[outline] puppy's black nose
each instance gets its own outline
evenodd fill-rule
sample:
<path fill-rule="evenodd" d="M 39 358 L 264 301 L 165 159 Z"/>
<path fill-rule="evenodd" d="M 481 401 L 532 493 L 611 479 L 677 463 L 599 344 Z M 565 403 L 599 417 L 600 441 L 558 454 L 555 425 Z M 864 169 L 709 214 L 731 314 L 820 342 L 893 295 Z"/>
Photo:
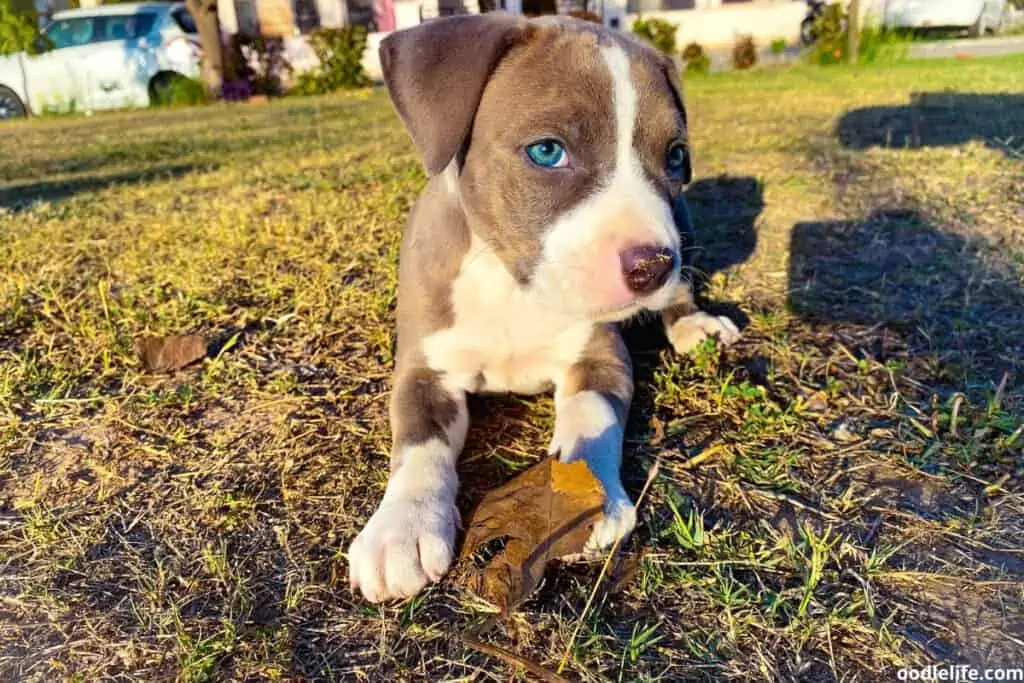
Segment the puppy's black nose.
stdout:
<path fill-rule="evenodd" d="M 656 290 L 665 282 L 673 268 L 674 254 L 669 248 L 649 245 L 644 245 L 630 248 L 620 252 L 620 262 L 625 281 L 630 290 L 637 294 L 648 294 Z"/>

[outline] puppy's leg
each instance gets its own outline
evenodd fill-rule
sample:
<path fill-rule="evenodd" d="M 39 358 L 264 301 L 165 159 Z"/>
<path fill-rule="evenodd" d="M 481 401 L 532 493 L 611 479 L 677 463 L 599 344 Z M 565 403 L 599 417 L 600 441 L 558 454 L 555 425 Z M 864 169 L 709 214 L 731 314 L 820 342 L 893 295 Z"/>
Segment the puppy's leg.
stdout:
<path fill-rule="evenodd" d="M 456 461 L 465 441 L 468 419 L 464 392 L 444 387 L 442 375 L 423 367 L 396 371 L 390 409 L 393 438 L 391 474 L 381 505 L 349 548 L 350 584 L 372 602 L 414 595 L 428 583 L 440 579 L 452 563 L 459 517 L 455 503 L 457 488 Z"/>
<path fill-rule="evenodd" d="M 555 390 L 556 413 L 554 435 L 548 452 L 559 455 L 561 462 L 585 459 L 592 473 L 600 480 L 605 492 L 604 519 L 594 528 L 585 550 L 591 552 L 610 547 L 615 541 L 628 535 L 635 526 L 635 509 L 622 484 L 620 471 L 624 429 L 633 391 L 632 369 L 628 353 L 617 329 L 611 325 L 602 325 L 596 329 L 583 357 L 570 368 Z"/>
<path fill-rule="evenodd" d="M 715 316 L 700 310 L 694 302 L 691 283 L 684 281 L 679 284 L 674 294 L 672 304 L 661 312 L 666 334 L 676 352 L 682 354 L 687 353 L 709 337 L 713 337 L 726 346 L 740 339 L 740 332 L 736 325 L 727 316 Z"/>

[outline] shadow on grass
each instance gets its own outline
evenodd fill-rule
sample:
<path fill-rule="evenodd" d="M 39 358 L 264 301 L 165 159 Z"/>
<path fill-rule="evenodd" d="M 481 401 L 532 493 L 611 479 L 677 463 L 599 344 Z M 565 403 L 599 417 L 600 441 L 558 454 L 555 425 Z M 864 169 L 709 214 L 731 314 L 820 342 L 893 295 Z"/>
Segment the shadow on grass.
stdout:
<path fill-rule="evenodd" d="M 899 148 L 917 148 L 960 145 L 976 139 L 989 147 L 1017 157 L 1024 155 L 1024 94 L 975 94 L 948 92 L 933 93 L 913 93 L 909 104 L 901 106 L 877 106 L 852 110 L 843 115 L 836 128 L 836 135 L 844 147 L 861 150 L 876 146 Z"/>
<path fill-rule="evenodd" d="M 1005 252 L 977 237 L 969 239 L 934 226 L 915 210 L 877 211 L 861 221 L 812 222 L 797 224 L 791 235 L 788 304 L 792 312 L 812 323 L 845 323 L 877 328 L 880 333 L 876 358 L 884 361 L 890 344 L 904 347 L 912 353 L 932 355 L 943 382 L 999 381 L 1003 372 L 1019 371 L 1024 365 L 1024 291 L 1020 279 L 1020 264 L 1012 263 Z"/>
<path fill-rule="evenodd" d="M 58 201 L 67 199 L 80 194 L 100 191 L 112 186 L 141 184 L 156 181 L 174 179 L 196 171 L 207 171 L 212 169 L 209 164 L 176 164 L 138 169 L 113 174 L 99 175 L 89 175 L 62 180 L 43 180 L 0 188 L 0 207 L 16 211 L 20 211 L 39 201 Z"/>
<path fill-rule="evenodd" d="M 711 276 L 747 261 L 754 251 L 757 241 L 755 223 L 764 207 L 763 184 L 755 177 L 722 175 L 696 182 L 687 189 L 686 197 L 695 231 L 695 256 L 693 266 L 705 275 L 694 283 L 701 309 L 728 316 L 742 328 L 748 320 L 736 303 L 707 301 L 705 284 Z M 634 368 L 635 392 L 626 439 L 650 432 L 650 420 L 654 412 L 655 393 L 652 386 L 654 375 L 661 362 L 661 353 L 669 346 L 660 318 L 656 317 L 639 323 L 623 326 L 623 335 L 630 350 Z M 627 489 L 635 499 L 647 475 L 626 450 L 623 460 L 623 476 Z"/>

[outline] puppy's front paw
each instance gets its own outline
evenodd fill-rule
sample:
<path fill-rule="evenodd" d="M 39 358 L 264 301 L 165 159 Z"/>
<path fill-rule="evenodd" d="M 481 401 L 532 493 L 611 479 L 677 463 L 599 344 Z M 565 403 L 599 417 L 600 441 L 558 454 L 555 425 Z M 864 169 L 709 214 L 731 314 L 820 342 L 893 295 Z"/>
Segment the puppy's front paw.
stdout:
<path fill-rule="evenodd" d="M 703 311 L 680 318 L 674 322 L 668 332 L 669 339 L 676 352 L 682 354 L 688 353 L 706 339 L 714 336 L 722 345 L 729 345 L 739 340 L 740 332 L 736 325 L 727 316 L 714 316 Z"/>
<path fill-rule="evenodd" d="M 349 548 L 350 582 L 353 591 L 360 590 L 367 601 L 376 602 L 415 595 L 429 582 L 437 581 L 445 574 L 453 560 L 458 514 L 453 501 L 431 495 L 419 497 L 399 496 L 384 501 Z"/>
<path fill-rule="evenodd" d="M 636 511 L 634 506 L 627 497 L 607 500 L 604 507 L 604 518 L 596 524 L 585 546 L 585 552 L 589 555 L 595 555 L 610 548 L 616 541 L 626 538 L 634 529 L 636 522 Z"/>

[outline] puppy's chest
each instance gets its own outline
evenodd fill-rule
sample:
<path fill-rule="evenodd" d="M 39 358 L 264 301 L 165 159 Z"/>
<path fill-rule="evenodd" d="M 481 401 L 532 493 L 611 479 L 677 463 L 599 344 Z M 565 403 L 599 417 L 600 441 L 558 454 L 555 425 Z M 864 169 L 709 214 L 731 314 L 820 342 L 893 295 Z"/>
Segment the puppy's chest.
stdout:
<path fill-rule="evenodd" d="M 551 388 L 582 355 L 592 334 L 592 323 L 571 318 L 551 309 L 518 285 L 492 253 L 474 244 L 464 260 L 461 270 L 451 287 L 451 300 L 454 322 L 453 326 L 434 332 L 423 340 L 423 351 L 430 368 L 446 373 L 450 384 L 471 392 L 491 392 L 538 393 Z"/>

